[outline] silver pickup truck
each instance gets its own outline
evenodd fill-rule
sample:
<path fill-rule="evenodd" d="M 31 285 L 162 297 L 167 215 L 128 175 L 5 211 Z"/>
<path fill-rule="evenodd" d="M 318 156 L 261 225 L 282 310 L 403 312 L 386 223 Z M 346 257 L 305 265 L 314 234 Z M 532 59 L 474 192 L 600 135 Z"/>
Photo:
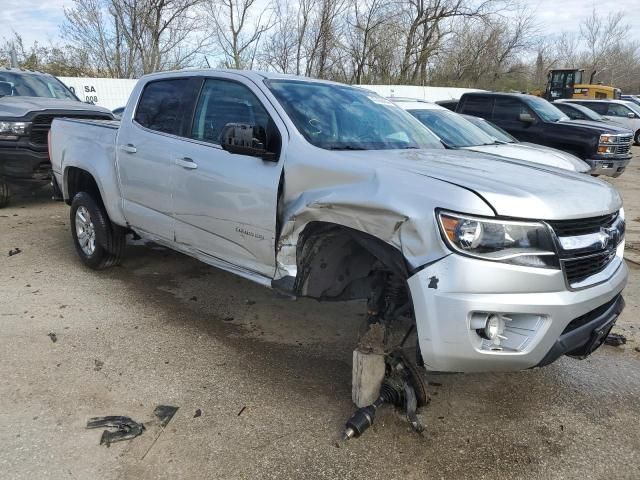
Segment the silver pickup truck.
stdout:
<path fill-rule="evenodd" d="M 240 71 L 201 70 L 146 75 L 138 82 L 120 121 L 55 119 L 51 132 L 51 158 L 56 179 L 71 210 L 72 235 L 79 257 L 90 268 L 103 268 L 118 263 L 130 232 L 282 292 L 324 300 L 368 299 L 368 319 L 391 323 L 401 316 L 416 324 L 418 357 L 428 370 L 461 372 L 514 370 L 546 365 L 565 354 L 583 359 L 602 343 L 624 306 L 621 294 L 629 273 L 623 259 L 625 221 L 621 198 L 615 190 L 600 180 L 532 163 L 468 151 L 448 151 L 411 115 L 374 93 L 340 84 L 275 74 Z"/>

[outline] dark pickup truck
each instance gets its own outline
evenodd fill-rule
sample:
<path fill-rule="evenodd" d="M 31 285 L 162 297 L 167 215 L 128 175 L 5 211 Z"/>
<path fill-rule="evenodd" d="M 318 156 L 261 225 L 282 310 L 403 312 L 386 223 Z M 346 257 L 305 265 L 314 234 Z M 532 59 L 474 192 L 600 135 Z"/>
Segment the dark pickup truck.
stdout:
<path fill-rule="evenodd" d="M 616 177 L 622 174 L 631 158 L 631 147 L 633 136 L 631 131 L 623 127 L 595 122 L 569 119 L 563 112 L 544 99 L 531 95 L 488 92 L 463 93 L 455 111 L 460 113 L 484 118 L 491 121 L 521 141 L 544 145 L 566 151 L 577 156 L 589 164 L 592 169 L 591 173 L 595 175 L 601 174 Z"/>
<path fill-rule="evenodd" d="M 57 117 L 66 117 L 96 119 L 114 119 L 113 115 L 106 109 L 81 102 L 65 85 L 52 75 L 17 69 L 8 69 L 0 68 L 0 208 L 8 203 L 10 196 L 10 187 L 20 187 L 37 188 L 47 185 L 52 179 L 48 148 L 48 133 L 53 119 Z"/>

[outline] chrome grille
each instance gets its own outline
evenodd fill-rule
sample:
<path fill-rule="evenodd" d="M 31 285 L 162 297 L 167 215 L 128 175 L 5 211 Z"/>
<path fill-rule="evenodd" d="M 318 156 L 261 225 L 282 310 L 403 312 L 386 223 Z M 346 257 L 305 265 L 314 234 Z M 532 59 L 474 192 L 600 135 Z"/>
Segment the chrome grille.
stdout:
<path fill-rule="evenodd" d="M 548 222 L 553 229 L 557 236 L 561 237 L 568 236 L 577 236 L 592 233 L 597 233 L 602 228 L 610 228 L 618 217 L 618 212 L 614 212 L 614 213 L 601 216 L 584 219 L 553 221 Z"/>
<path fill-rule="evenodd" d="M 608 265 L 616 256 L 616 248 L 614 247 L 593 255 L 564 260 L 562 262 L 567 280 L 571 285 L 582 281 L 593 275 L 598 273 L 605 269 Z"/>
<path fill-rule="evenodd" d="M 624 238 L 624 220 L 620 219 L 618 211 L 607 215 L 583 219 L 560 221 L 551 221 L 547 222 L 553 230 L 557 237 L 579 237 L 606 232 L 613 228 L 617 229 L 612 233 L 617 241 L 606 241 L 601 245 L 596 244 L 583 248 L 571 250 L 563 250 L 560 241 L 558 247 L 560 260 L 568 285 L 574 285 L 584 281 L 606 269 L 616 257 L 618 243 Z"/>
<path fill-rule="evenodd" d="M 631 148 L 631 142 L 629 142 L 629 143 L 621 145 L 617 145 L 616 147 L 615 154 L 620 155 L 629 153 L 629 152 Z"/>

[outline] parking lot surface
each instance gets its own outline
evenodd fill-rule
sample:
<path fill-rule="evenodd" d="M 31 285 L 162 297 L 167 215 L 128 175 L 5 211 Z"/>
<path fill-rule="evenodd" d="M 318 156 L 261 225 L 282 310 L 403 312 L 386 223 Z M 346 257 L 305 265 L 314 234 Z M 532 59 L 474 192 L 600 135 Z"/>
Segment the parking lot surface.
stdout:
<path fill-rule="evenodd" d="M 431 375 L 431 404 L 420 413 L 428 431 L 423 438 L 410 431 L 407 422 L 390 408 L 382 410 L 375 424 L 363 437 L 342 445 L 338 441 L 344 421 L 351 415 L 351 354 L 364 310 L 363 303 L 321 303 L 304 299 L 293 300 L 164 248 L 130 244 L 122 266 L 99 273 L 82 267 L 71 242 L 67 205 L 50 201 L 46 192 L 18 199 L 0 213 L 0 475 L 1 479 L 267 479 L 272 478 L 409 479 L 442 478 L 541 479 L 640 478 L 640 236 L 640 148 L 635 147 L 636 156 L 622 178 L 610 180 L 624 196 L 628 229 L 627 254 L 631 275 L 625 294 L 627 307 L 614 330 L 627 336 L 626 346 L 604 346 L 584 362 L 565 358 L 546 368 L 506 374 Z M 127 415 L 150 426 L 140 437 L 107 447 L 99 445 L 101 431 L 85 429 L 88 418 L 103 415 Z M 156 405 L 172 405 L 180 408 L 164 430 L 152 424 Z"/>

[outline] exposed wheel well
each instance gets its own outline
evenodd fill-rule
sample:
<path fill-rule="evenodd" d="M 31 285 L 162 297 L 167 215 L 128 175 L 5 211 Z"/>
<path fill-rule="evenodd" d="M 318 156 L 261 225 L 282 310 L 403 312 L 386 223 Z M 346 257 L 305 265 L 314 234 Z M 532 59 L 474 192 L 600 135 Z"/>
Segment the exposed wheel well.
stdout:
<path fill-rule="evenodd" d="M 66 178 L 68 197 L 65 201 L 69 206 L 78 192 L 86 192 L 92 195 L 93 198 L 100 202 L 102 202 L 101 196 L 98 185 L 92 175 L 85 170 L 75 167 L 69 167 L 67 170 Z"/>
<path fill-rule="evenodd" d="M 371 235 L 345 226 L 322 222 L 311 222 L 305 228 L 299 238 L 297 250 L 297 262 L 298 272 L 294 288 L 296 295 L 328 300 L 345 300 L 367 298 L 373 287 L 377 273 L 384 271 L 393 273 L 404 279 L 408 278 L 408 269 L 403 255 L 398 249 Z"/>

